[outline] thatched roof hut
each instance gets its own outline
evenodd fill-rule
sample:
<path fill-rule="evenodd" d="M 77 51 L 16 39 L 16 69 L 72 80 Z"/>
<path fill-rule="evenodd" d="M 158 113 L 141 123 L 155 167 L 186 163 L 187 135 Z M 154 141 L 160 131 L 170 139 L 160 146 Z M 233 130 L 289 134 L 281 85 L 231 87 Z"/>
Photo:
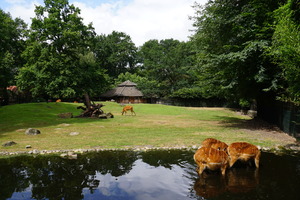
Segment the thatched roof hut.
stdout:
<path fill-rule="evenodd" d="M 101 95 L 101 98 L 108 100 L 110 100 L 112 99 L 118 102 L 119 103 L 142 103 L 146 101 L 143 98 L 143 93 L 136 88 L 137 84 L 128 80 L 120 84 L 115 88 Z"/>

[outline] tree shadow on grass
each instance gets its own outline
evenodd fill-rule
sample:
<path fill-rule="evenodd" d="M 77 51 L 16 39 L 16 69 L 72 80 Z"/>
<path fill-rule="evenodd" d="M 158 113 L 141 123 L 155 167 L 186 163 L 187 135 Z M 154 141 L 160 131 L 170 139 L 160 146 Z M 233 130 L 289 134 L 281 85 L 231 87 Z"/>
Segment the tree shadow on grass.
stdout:
<path fill-rule="evenodd" d="M 244 129 L 256 131 L 255 130 L 277 131 L 281 132 L 281 130 L 276 125 L 272 124 L 269 123 L 259 118 L 245 119 L 240 119 L 232 117 L 222 117 L 221 121 L 220 119 L 220 124 L 225 127 L 230 128 Z"/>
<path fill-rule="evenodd" d="M 58 126 L 62 124 L 68 124 L 89 123 L 99 121 L 104 122 L 109 122 L 110 120 L 103 119 L 87 118 L 60 118 L 57 114 L 70 112 L 73 113 L 73 116 L 78 116 L 82 112 L 75 107 L 79 106 L 77 104 L 57 103 L 32 103 L 28 104 L 18 104 L 0 108 L 0 137 L 5 133 L 24 129 L 33 128 L 37 128 L 52 126 Z"/>

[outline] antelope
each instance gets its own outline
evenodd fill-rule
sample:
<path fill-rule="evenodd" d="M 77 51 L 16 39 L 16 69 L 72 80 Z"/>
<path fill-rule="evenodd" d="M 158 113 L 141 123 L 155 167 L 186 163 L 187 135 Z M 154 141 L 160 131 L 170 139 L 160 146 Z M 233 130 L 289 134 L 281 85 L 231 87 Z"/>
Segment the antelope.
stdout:
<path fill-rule="evenodd" d="M 202 147 L 209 147 L 219 150 L 226 151 L 228 146 L 227 144 L 223 142 L 213 138 L 208 138 L 206 139 L 202 142 L 201 148 Z"/>
<path fill-rule="evenodd" d="M 197 171 L 200 176 L 205 169 L 216 170 L 220 169 L 223 176 L 224 175 L 229 164 L 229 158 L 226 152 L 224 151 L 220 151 L 216 149 L 208 147 L 202 147 L 198 149 L 194 155 L 194 161 L 197 163 L 198 167 Z"/>
<path fill-rule="evenodd" d="M 259 162 L 261 154 L 260 150 L 255 145 L 244 142 L 237 142 L 229 145 L 227 150 L 230 158 L 230 161 L 229 166 L 232 167 L 237 160 L 242 160 L 240 161 L 246 162 L 250 160 L 254 160 L 256 168 L 259 168 Z"/>
<path fill-rule="evenodd" d="M 131 115 L 134 113 L 135 116 L 136 114 L 133 109 L 133 106 L 124 106 L 122 112 L 122 116 L 125 112 L 125 116 L 128 110 L 129 111 L 130 110 L 131 111 Z"/>

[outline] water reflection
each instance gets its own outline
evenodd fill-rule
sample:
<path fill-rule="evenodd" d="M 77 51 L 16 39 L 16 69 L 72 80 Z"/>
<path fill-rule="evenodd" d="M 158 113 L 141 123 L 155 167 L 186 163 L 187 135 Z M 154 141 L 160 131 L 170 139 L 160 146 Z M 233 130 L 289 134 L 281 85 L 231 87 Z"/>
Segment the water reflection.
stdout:
<path fill-rule="evenodd" d="M 199 177 L 195 170 L 196 166 L 193 160 L 193 151 L 151 151 L 147 152 L 119 151 L 109 151 L 79 155 L 77 160 L 69 160 L 54 156 L 22 156 L 4 159 L 0 159 L 0 200 L 13 199 L 69 199 L 73 200 L 80 199 L 137 199 L 148 200 L 161 199 L 165 200 L 188 199 L 284 199 L 296 199 L 300 182 L 299 166 L 300 158 L 288 156 L 277 156 L 273 154 L 262 154 L 261 165 L 260 169 L 244 167 L 236 167 L 227 171 L 226 176 L 222 177 L 220 173 L 205 172 Z"/>

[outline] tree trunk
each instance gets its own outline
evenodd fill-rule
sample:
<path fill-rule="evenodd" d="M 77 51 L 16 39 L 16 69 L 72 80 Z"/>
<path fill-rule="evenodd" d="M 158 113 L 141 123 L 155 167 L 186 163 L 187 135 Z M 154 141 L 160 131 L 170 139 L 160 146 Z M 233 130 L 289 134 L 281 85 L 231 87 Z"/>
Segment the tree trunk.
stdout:
<path fill-rule="evenodd" d="M 105 105 L 102 104 L 99 104 L 91 103 L 90 98 L 87 92 L 86 94 L 85 92 L 84 97 L 84 105 L 86 106 L 85 108 L 82 106 L 78 106 L 77 109 L 82 109 L 83 111 L 83 113 L 77 117 L 98 117 L 104 113 L 101 108 Z"/>
<path fill-rule="evenodd" d="M 84 94 L 84 103 L 86 107 L 87 110 L 91 109 L 91 103 L 89 95 L 86 91 Z"/>

